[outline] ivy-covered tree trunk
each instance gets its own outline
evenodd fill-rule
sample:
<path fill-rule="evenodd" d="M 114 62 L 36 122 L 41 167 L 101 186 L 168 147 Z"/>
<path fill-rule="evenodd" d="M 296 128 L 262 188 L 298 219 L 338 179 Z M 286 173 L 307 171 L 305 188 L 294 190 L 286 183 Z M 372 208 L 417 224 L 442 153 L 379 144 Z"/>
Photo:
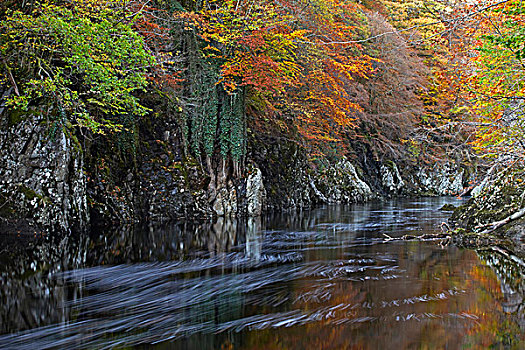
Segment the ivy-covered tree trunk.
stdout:
<path fill-rule="evenodd" d="M 245 88 L 240 87 L 232 91 L 226 90 L 220 81 L 220 61 L 208 58 L 203 53 L 201 47 L 203 45 L 193 33 L 187 33 L 181 32 L 181 49 L 185 62 L 185 82 L 179 99 L 182 101 L 183 109 L 181 116 L 181 126 L 187 157 L 193 157 L 206 167 L 211 179 L 209 189 L 213 191 L 224 186 L 231 177 L 237 178 L 241 176 L 246 150 Z"/>

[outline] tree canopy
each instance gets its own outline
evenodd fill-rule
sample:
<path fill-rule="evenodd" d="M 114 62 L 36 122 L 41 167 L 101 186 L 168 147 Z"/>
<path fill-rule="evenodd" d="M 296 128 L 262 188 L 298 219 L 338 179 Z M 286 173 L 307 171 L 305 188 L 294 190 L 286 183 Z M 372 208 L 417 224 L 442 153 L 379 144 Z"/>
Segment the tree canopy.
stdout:
<path fill-rule="evenodd" d="M 117 1 L 102 2 L 83 0 L 75 0 L 62 3 L 49 1 L 35 2 L 31 8 L 8 10 L 0 25 L 0 49 L 3 59 L 3 69 L 4 79 L 9 81 L 15 90 L 7 102 L 13 108 L 25 111 L 31 109 L 65 125 L 67 121 L 99 133 L 131 126 L 124 121 L 129 114 L 137 117 L 144 116 L 149 110 L 140 103 L 136 91 L 144 90 L 147 84 L 146 73 L 155 61 L 145 46 L 142 37 L 132 28 L 134 15 Z"/>
<path fill-rule="evenodd" d="M 151 115 L 154 106 L 143 96 L 158 93 L 166 108 L 163 113 L 173 113 L 178 119 L 188 154 L 197 157 L 221 157 L 242 162 L 249 133 L 268 131 L 292 135 L 313 154 L 346 153 L 348 142 L 359 140 L 369 144 L 376 157 L 386 154 L 416 153 L 428 140 L 414 134 L 417 127 L 430 128 L 450 122 L 475 126 L 474 148 L 487 155 L 522 154 L 523 142 L 521 102 L 523 98 L 524 10 L 521 1 L 454 1 L 250 0 L 207 0 L 202 2 L 97 0 L 34 0 L 22 4 L 7 2 L 1 7 L 0 41 L 2 83 L 12 89 L 7 103 L 12 110 L 43 114 L 55 124 L 96 133 L 131 132 L 137 120 Z"/>

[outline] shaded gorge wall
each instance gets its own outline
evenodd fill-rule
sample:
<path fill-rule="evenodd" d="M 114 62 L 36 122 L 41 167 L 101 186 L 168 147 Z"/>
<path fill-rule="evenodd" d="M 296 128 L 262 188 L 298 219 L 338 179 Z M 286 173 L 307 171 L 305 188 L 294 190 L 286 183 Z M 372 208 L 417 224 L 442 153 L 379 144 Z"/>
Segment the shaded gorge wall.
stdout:
<path fill-rule="evenodd" d="M 198 159 L 188 154 L 186 133 L 179 114 L 164 113 L 160 110 L 139 121 L 133 132 L 105 136 L 89 135 L 71 125 L 60 125 L 32 113 L 17 113 L 3 109 L 0 125 L 0 227 L 5 233 L 40 234 L 48 232 L 83 232 L 91 225 L 136 223 L 140 221 L 159 222 L 184 218 L 207 218 L 215 216 L 257 216 L 266 211 L 289 211 L 325 204 L 366 202 L 370 199 L 418 195 L 447 195 L 460 193 L 474 175 L 460 159 L 423 166 L 406 164 L 395 160 L 370 161 L 363 147 L 354 150 L 355 158 L 324 158 L 316 162 L 310 160 L 305 149 L 295 141 L 281 138 L 276 135 L 250 133 L 240 162 L 220 158 L 221 154 L 209 155 L 202 154 Z M 204 129 L 196 128 L 193 133 L 205 133 Z M 207 148 L 203 144 L 199 144 L 199 149 Z"/>

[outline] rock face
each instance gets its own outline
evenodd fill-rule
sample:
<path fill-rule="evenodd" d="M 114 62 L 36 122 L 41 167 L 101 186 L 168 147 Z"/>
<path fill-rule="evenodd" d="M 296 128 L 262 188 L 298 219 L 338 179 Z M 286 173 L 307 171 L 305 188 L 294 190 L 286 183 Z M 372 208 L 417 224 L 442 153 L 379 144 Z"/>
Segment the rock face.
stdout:
<path fill-rule="evenodd" d="M 381 166 L 380 169 L 381 179 L 383 188 L 390 194 L 397 194 L 401 193 L 405 186 L 405 182 L 403 180 L 396 164 L 392 162 L 386 164 Z"/>
<path fill-rule="evenodd" d="M 471 231 L 490 223 L 502 220 L 523 208 L 525 188 L 525 170 L 509 169 L 500 173 L 490 182 L 491 184 L 484 187 L 477 196 L 473 197 L 464 205 L 458 208 L 454 213 L 451 220 L 456 226 L 464 228 Z M 504 230 L 508 230 L 511 226 L 506 226 Z M 515 224 L 519 224 L 518 220 Z"/>
<path fill-rule="evenodd" d="M 484 186 L 476 196 L 472 197 L 463 205 L 457 208 L 449 221 L 456 230 L 456 238 L 461 239 L 463 235 L 468 238 L 474 232 L 476 237 L 496 239 L 500 242 L 496 244 L 505 250 L 504 255 L 519 263 L 523 266 L 523 259 L 525 259 L 525 217 L 521 215 L 525 206 L 525 169 L 515 168 L 510 167 L 502 170 L 486 181 Z M 496 243 L 487 243 L 493 245 Z"/>
<path fill-rule="evenodd" d="M 310 183 L 313 191 L 313 195 L 316 197 L 318 202 L 330 204 L 339 203 L 352 203 L 368 201 L 375 196 L 370 187 L 366 182 L 362 180 L 355 167 L 346 159 L 342 159 L 335 164 L 328 167 L 324 170 L 312 175 Z"/>
<path fill-rule="evenodd" d="M 265 208 L 266 195 L 266 191 L 263 182 L 262 173 L 259 168 L 255 168 L 248 177 L 246 184 L 246 199 L 247 203 L 246 205 L 246 209 L 248 216 L 257 216 L 261 215 Z"/>
<path fill-rule="evenodd" d="M 89 220 L 86 191 L 86 178 L 83 171 L 84 165 L 83 154 L 75 140 L 64 133 L 59 126 L 48 126 L 45 117 L 36 115 L 0 118 L 0 213 L 8 224 L 16 225 L 22 222 L 38 231 L 41 228 L 68 232 L 86 229 Z"/>
<path fill-rule="evenodd" d="M 217 216 L 231 216 L 236 214 L 238 209 L 237 200 L 237 189 L 230 181 L 227 185 L 219 189 L 216 194 L 215 199 L 212 204 L 212 208 L 214 212 Z"/>
<path fill-rule="evenodd" d="M 201 218 L 215 216 L 257 216 L 266 211 L 296 210 L 319 204 L 353 203 L 366 201 L 376 198 L 403 195 L 447 195 L 461 192 L 465 181 L 463 168 L 446 165 L 429 169 L 403 166 L 387 160 L 370 166 L 357 160 L 325 158 L 318 162 L 310 161 L 304 148 L 292 141 L 260 135 L 250 140 L 244 173 L 233 176 L 231 168 L 224 173 L 220 181 L 199 162 L 184 154 L 181 135 L 177 134 L 177 121 L 166 117 L 144 121 L 139 127 L 138 146 L 132 153 L 115 150 L 111 144 L 80 144 L 70 127 L 67 134 L 41 117 L 32 115 L 18 117 L 4 116 L 0 122 L 0 213 L 0 224 L 19 225 L 50 231 L 68 232 L 85 230 L 89 223 L 132 223 L 144 220 L 158 222 L 183 218 Z"/>
<path fill-rule="evenodd" d="M 327 161 L 321 166 L 314 168 L 307 158 L 306 152 L 291 141 L 261 139 L 251 142 L 256 146 L 251 152 L 250 157 L 261 171 L 263 183 L 266 194 L 266 209 L 273 211 L 284 211 L 310 207 L 317 204 L 355 203 L 369 200 L 379 196 L 364 179 L 361 169 L 345 158 L 332 162 Z"/>
<path fill-rule="evenodd" d="M 449 162 L 431 169 L 427 168 L 423 168 L 418 171 L 414 179 L 419 183 L 419 187 L 421 191 L 438 195 L 449 195 L 460 194 L 463 190 L 466 184 L 465 174 L 465 170 L 452 165 Z"/>
<path fill-rule="evenodd" d="M 309 171 L 308 161 L 306 155 L 297 144 L 289 141 L 279 140 L 268 137 L 261 137 L 260 139 L 250 140 L 249 145 L 253 148 L 249 150 L 248 156 L 257 166 L 261 171 L 264 186 L 266 194 L 266 210 L 273 211 L 283 211 L 304 208 L 310 206 L 314 200 L 311 196 L 311 192 L 308 175 Z"/>

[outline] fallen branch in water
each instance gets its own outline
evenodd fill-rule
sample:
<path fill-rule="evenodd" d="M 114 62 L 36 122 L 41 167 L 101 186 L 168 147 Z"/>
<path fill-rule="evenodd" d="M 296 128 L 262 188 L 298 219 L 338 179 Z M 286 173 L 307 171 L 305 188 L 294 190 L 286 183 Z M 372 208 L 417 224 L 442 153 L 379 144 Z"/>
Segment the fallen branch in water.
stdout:
<path fill-rule="evenodd" d="M 382 234 L 386 238 L 383 242 L 417 240 L 422 241 L 441 240 L 440 246 L 445 247 L 452 243 L 459 247 L 474 249 L 478 249 L 484 247 L 489 247 L 506 246 L 511 245 L 508 239 L 492 236 L 487 234 L 504 225 L 509 222 L 516 220 L 525 215 L 525 208 L 503 220 L 482 226 L 483 227 L 491 226 L 490 228 L 480 233 L 472 232 L 466 232 L 460 229 L 452 230 L 447 223 L 442 223 L 441 228 L 443 232 L 439 233 L 418 235 L 404 235 L 400 237 L 392 237 L 384 233 Z"/>
<path fill-rule="evenodd" d="M 394 241 L 420 240 L 429 240 L 446 239 L 451 237 L 452 236 L 448 233 L 425 234 L 421 235 L 404 235 L 400 237 L 392 237 L 384 233 L 383 234 L 386 238 L 385 242 Z"/>
<path fill-rule="evenodd" d="M 486 234 L 492 233 L 493 232 L 499 228 L 524 216 L 525 214 L 525 208 L 523 208 L 518 211 L 502 220 L 483 225 L 477 226 L 476 229 L 478 229 L 488 227 L 490 227 L 480 233 L 481 235 Z"/>
<path fill-rule="evenodd" d="M 451 238 L 451 228 L 446 222 L 442 222 L 440 226 L 442 231 L 441 233 L 430 234 L 416 235 L 405 235 L 401 237 L 392 237 L 384 233 L 383 234 L 386 238 L 386 242 L 392 241 L 409 240 L 427 240 L 446 239 Z"/>

